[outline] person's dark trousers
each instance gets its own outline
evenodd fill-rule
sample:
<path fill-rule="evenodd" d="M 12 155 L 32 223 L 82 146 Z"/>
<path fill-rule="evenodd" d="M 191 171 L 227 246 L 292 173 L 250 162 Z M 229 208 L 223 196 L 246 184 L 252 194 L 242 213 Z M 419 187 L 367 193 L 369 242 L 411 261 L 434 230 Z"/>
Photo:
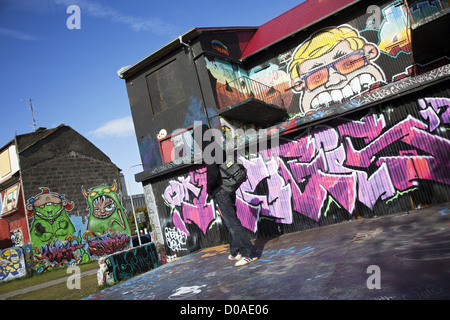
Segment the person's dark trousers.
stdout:
<path fill-rule="evenodd" d="M 245 229 L 237 216 L 235 203 L 236 199 L 235 193 L 228 192 L 221 188 L 216 194 L 214 198 L 219 208 L 226 226 L 227 226 L 229 232 L 230 252 L 234 257 L 239 251 L 242 256 L 252 258 L 257 257 L 256 249 L 250 241 Z"/>

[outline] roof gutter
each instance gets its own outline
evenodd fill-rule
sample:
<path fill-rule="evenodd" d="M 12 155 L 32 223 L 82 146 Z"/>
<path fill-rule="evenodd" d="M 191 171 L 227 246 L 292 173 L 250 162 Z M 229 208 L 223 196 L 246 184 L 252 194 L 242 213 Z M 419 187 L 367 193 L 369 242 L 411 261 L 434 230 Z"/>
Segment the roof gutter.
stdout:
<path fill-rule="evenodd" d="M 138 71 L 144 68 L 148 65 L 162 58 L 169 53 L 174 50 L 182 46 L 186 47 L 190 47 L 189 42 L 191 40 L 202 33 L 207 32 L 223 31 L 238 30 L 254 30 L 258 27 L 216 27 L 214 28 L 193 28 L 184 33 L 145 57 L 132 65 L 121 67 L 117 72 L 118 76 L 122 79 L 126 79 L 134 74 Z"/>
<path fill-rule="evenodd" d="M 180 39 L 185 39 L 183 40 L 188 41 L 193 38 L 200 33 L 197 28 L 192 28 L 175 39 L 168 43 L 158 49 L 137 62 L 132 65 L 121 67 L 117 72 L 119 78 L 124 79 L 134 74 L 135 72 L 149 64 L 165 56 L 169 52 L 181 46 Z"/>

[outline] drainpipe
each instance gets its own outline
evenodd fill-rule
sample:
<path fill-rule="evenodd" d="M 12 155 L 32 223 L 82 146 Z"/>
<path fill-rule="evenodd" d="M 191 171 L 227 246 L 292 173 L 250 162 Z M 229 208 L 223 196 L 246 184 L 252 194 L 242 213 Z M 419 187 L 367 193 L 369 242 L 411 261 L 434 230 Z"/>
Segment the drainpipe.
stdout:
<path fill-rule="evenodd" d="M 204 105 L 205 112 L 207 117 L 207 121 L 210 128 L 211 127 L 210 120 L 206 106 L 205 100 L 202 88 L 200 81 L 198 72 L 195 60 L 195 56 L 191 45 L 188 44 L 183 42 L 182 37 L 182 35 L 181 34 L 178 38 L 181 45 L 187 47 L 190 52 L 192 56 L 192 60 L 194 67 L 196 75 L 197 80 Z"/>
<path fill-rule="evenodd" d="M 182 44 L 184 46 L 188 47 L 191 51 L 192 55 L 193 53 L 191 47 L 189 44 L 183 42 L 182 40 L 182 36 L 181 34 L 178 38 L 181 45 Z"/>

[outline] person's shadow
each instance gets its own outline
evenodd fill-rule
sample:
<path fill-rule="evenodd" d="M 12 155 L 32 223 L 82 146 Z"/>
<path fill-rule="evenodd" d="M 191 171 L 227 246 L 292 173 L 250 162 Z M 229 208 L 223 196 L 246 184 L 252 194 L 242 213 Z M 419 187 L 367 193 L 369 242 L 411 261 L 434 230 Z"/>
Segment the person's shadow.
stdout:
<path fill-rule="evenodd" d="M 254 246 L 257 252 L 259 259 L 263 253 L 265 245 L 270 241 L 278 238 L 283 234 L 283 230 L 282 225 L 270 220 L 261 220 L 258 224 L 257 238 L 254 241 Z"/>

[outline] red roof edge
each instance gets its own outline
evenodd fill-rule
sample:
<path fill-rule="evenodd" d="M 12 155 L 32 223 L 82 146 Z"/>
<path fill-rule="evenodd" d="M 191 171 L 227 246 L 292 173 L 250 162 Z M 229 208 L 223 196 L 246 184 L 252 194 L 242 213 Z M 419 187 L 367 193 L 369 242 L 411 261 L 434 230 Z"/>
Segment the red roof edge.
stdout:
<path fill-rule="evenodd" d="M 306 0 L 298 5 L 275 18 L 260 26 L 246 47 L 240 59 L 243 60 L 277 42 L 282 40 L 303 29 L 355 3 L 361 0 Z"/>

